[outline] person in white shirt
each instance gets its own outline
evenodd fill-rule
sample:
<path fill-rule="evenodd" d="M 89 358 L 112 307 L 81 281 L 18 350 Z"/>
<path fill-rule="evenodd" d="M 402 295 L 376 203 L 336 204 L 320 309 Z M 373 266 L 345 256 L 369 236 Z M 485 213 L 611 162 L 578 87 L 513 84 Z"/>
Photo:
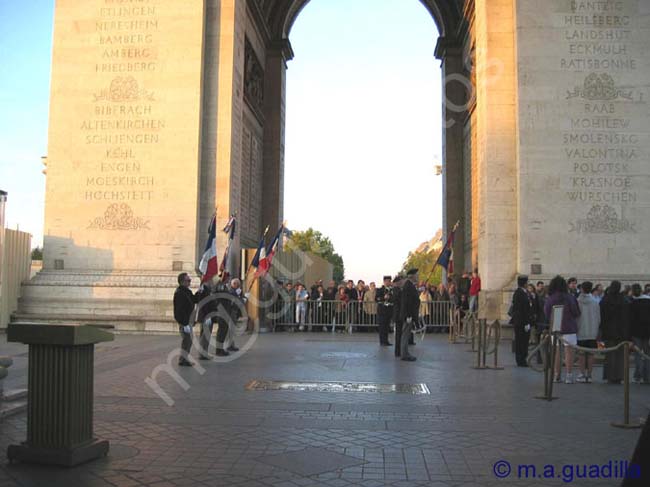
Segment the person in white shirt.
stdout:
<path fill-rule="evenodd" d="M 600 308 L 598 300 L 592 295 L 593 284 L 588 281 L 582 283 L 581 290 L 582 291 L 577 300 L 581 312 L 577 321 L 578 329 L 577 333 L 578 345 L 582 347 L 597 349 L 597 339 L 600 323 Z M 587 353 L 580 353 L 579 358 L 579 363 L 580 375 L 576 378 L 576 382 L 583 383 L 590 383 L 593 363 L 593 354 Z"/>

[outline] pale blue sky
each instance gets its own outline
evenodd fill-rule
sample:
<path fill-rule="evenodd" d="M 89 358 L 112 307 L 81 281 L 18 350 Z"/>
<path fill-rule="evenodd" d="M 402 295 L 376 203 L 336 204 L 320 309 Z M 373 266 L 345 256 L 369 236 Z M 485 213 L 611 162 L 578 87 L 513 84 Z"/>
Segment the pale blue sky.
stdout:
<path fill-rule="evenodd" d="M 285 193 L 285 216 L 291 229 L 314 227 L 330 237 L 346 263 L 346 278 L 377 280 L 385 273 L 396 273 L 409 251 L 433 235 L 441 225 L 441 178 L 434 175 L 434 164 L 440 164 L 441 142 L 440 63 L 432 56 L 437 36 L 436 24 L 418 0 L 312 0 L 299 15 L 290 36 L 296 59 L 289 62 L 287 76 L 287 105 Z M 47 151 L 47 126 L 51 53 L 53 0 L 31 0 L 23 2 L 0 0 L 0 189 L 10 192 L 7 213 L 8 226 L 32 232 L 35 244 L 42 241 L 45 180 L 40 159 Z"/>
<path fill-rule="evenodd" d="M 434 167 L 441 159 L 441 64 L 432 56 L 438 33 L 433 19 L 418 0 L 312 0 L 299 15 L 289 36 L 296 56 L 288 65 L 285 189 L 285 217 L 290 228 L 304 229 L 311 225 L 330 237 L 344 259 L 347 278 L 380 281 L 382 274 L 398 272 L 410 249 L 433 236 L 442 223 L 442 197 L 441 176 L 435 176 Z"/>

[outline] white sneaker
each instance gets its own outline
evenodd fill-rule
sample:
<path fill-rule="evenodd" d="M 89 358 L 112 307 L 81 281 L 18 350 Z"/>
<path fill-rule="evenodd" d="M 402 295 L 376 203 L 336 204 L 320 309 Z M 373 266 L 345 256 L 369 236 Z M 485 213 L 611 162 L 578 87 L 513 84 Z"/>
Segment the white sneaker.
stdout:
<path fill-rule="evenodd" d="M 578 383 L 587 383 L 588 381 L 588 377 L 582 373 L 577 376 L 576 381 Z"/>
<path fill-rule="evenodd" d="M 565 384 L 574 384 L 575 382 L 574 378 L 572 373 L 567 373 L 566 376 L 565 380 Z"/>

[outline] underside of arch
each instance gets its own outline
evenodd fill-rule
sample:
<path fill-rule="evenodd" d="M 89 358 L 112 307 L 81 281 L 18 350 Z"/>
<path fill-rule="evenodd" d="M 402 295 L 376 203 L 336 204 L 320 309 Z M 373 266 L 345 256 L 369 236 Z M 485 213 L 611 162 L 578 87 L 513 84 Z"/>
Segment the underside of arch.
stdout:
<path fill-rule="evenodd" d="M 260 7 L 263 12 L 273 40 L 281 40 L 288 39 L 291 29 L 300 12 L 310 0 L 259 0 Z M 420 0 L 435 21 L 441 37 L 454 37 L 462 19 L 462 5 L 465 0 Z"/>

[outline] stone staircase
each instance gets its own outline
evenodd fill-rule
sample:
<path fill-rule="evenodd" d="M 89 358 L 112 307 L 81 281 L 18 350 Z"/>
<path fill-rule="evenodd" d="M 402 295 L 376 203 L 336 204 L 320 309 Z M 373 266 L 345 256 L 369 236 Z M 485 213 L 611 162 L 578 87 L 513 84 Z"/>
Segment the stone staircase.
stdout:
<path fill-rule="evenodd" d="M 14 390 L 5 391 L 4 394 L 0 400 L 0 421 L 4 418 L 27 411 L 27 389 L 18 389 Z"/>

